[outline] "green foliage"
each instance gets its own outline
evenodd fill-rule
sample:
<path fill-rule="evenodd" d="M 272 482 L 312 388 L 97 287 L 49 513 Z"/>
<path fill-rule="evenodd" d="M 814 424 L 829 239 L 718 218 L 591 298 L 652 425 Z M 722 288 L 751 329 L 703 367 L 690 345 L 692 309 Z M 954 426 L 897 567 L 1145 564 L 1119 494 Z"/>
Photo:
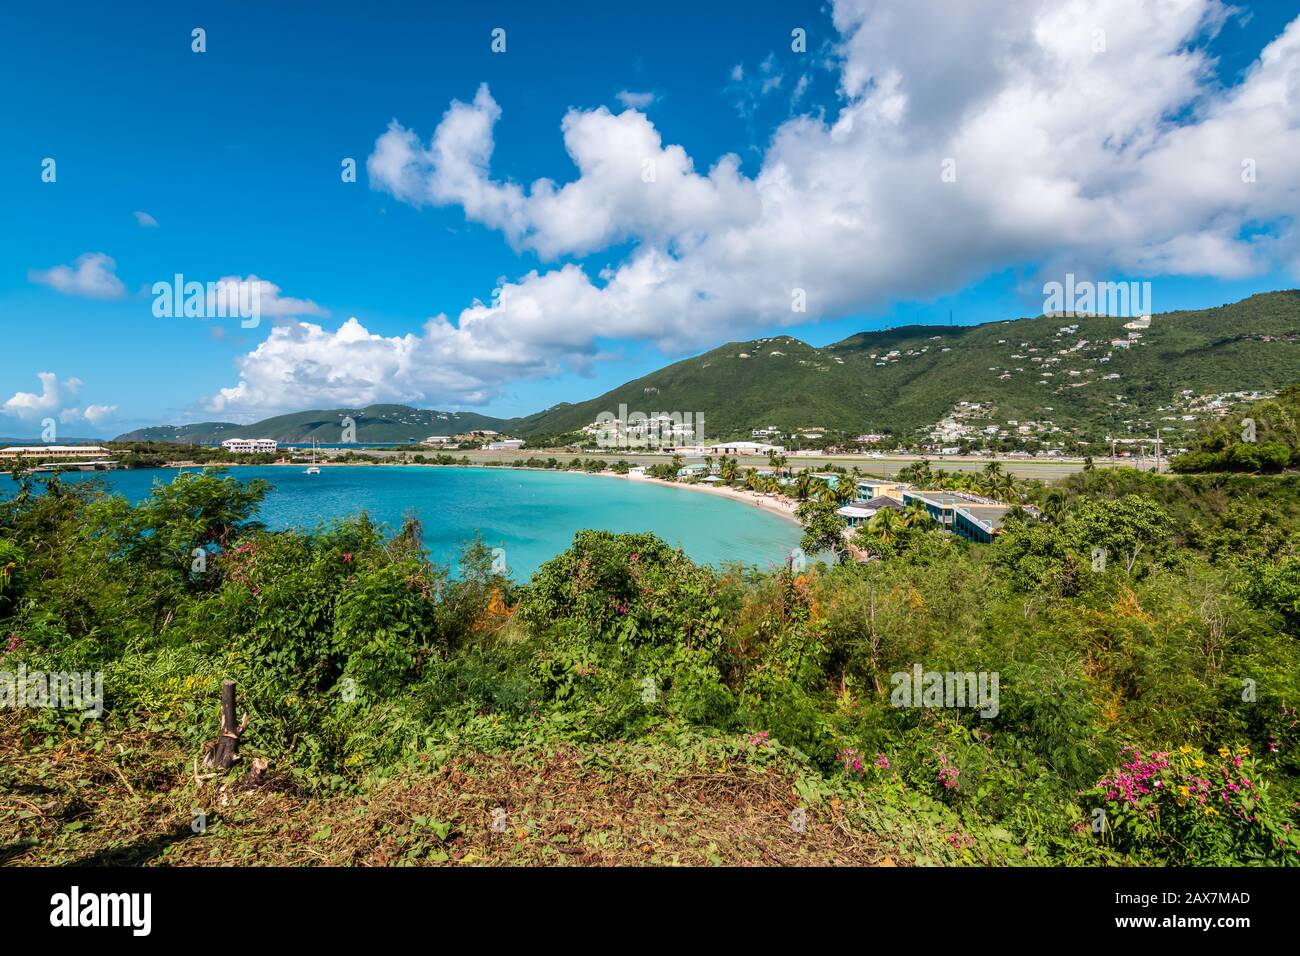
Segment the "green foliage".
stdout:
<path fill-rule="evenodd" d="M 1253 567 L 1245 585 L 1245 592 L 1256 606 L 1275 612 L 1281 616 L 1287 628 L 1293 635 L 1300 637 L 1300 555 L 1292 555 L 1278 562 L 1260 564 Z"/>
<path fill-rule="evenodd" d="M 887 834 L 920 863 L 1275 863 L 1291 852 L 1300 777 L 1300 643 L 1297 639 L 1300 510 L 1295 477 L 1257 478 L 1225 474 L 1174 478 L 1096 469 L 1035 493 L 1047 518 L 1012 520 L 993 546 L 973 546 L 939 530 L 920 511 L 883 510 L 853 538 L 880 561 L 818 564 L 803 572 L 701 568 L 653 535 L 584 531 L 522 587 L 497 574 L 483 541 L 468 542 L 454 569 L 429 562 L 417 520 L 386 530 L 362 515 L 310 531 L 267 532 L 255 522 L 263 486 L 211 473 L 157 486 L 151 498 L 134 506 L 89 484 L 25 479 L 0 510 L 0 666 L 104 671 L 107 726 L 172 730 L 194 754 L 214 734 L 221 681 L 234 678 L 251 723 L 244 744 L 316 789 L 359 786 L 424 754 L 622 740 L 679 740 L 715 758 L 797 768 L 800 800 L 838 803 L 849 819 Z M 1221 820 L 1163 791 L 1137 806 L 1107 796 L 1133 751 L 1168 753 L 1181 746 L 1212 764 L 1221 741 L 1233 741 L 1229 764 L 1206 776 L 1218 793 L 1244 775 L 1258 793 L 1249 807 L 1228 787 L 1243 817 Z M 925 671 L 999 675 L 996 708 L 896 706 L 891 688 L 918 665 Z M 37 741 L 96 733 L 93 721 L 55 711 L 23 712 Z M 835 502 L 810 492 L 801 508 L 816 545 L 840 535 Z M 1094 835 L 1090 814 L 1105 806 L 1111 829 Z M 1109 555 L 1103 570 L 1092 563 L 1097 546 Z"/>
<path fill-rule="evenodd" d="M 796 511 L 796 516 L 804 532 L 800 544 L 801 549 L 807 554 L 827 553 L 837 562 L 846 552 L 844 535 L 845 521 L 836 513 L 841 503 L 834 497 L 811 498 L 800 503 Z"/>
<path fill-rule="evenodd" d="M 1026 363 L 1012 358 L 1021 344 L 1054 354 L 1062 347 L 1060 317 L 1043 316 L 969 326 L 914 325 L 862 333 L 820 349 L 789 336 L 728 344 L 657 370 L 586 401 L 566 404 L 504 425 L 521 433 L 567 431 L 592 423 L 600 412 L 623 405 L 646 410 L 647 388 L 672 398 L 672 408 L 703 411 L 712 435 L 748 437 L 752 429 L 771 425 L 790 433 L 813 423 L 850 438 L 864 431 L 886 431 L 908 439 L 938 421 L 960 401 L 993 403 L 1002 419 L 1034 420 L 1045 417 L 1100 444 L 1105 433 L 1123 433 L 1126 419 L 1160 419 L 1160 408 L 1186 388 L 1201 394 L 1281 388 L 1293 382 L 1300 363 L 1300 292 L 1291 290 L 1254 296 L 1220 308 L 1156 315 L 1137 346 L 1110 351 L 1107 344 L 1119 332 L 1113 316 L 1080 316 L 1069 320 L 1079 328 L 1067 344 L 1086 338 L 1094 348 L 1073 353 L 1057 369 L 1057 385 L 1045 389 L 1035 374 L 1014 372 L 1006 379 L 990 367 L 1010 370 Z M 1122 377 L 1126 403 L 1117 407 L 1109 388 L 1067 385 L 1066 371 L 1097 376 L 1099 368 Z M 877 365 L 893 349 L 902 354 Z M 1106 366 L 1095 362 L 1110 352 Z"/>
<path fill-rule="evenodd" d="M 1294 824 L 1294 815 L 1274 797 L 1267 764 L 1251 755 L 1249 747 L 1222 747 L 1210 753 L 1185 745 L 1172 752 L 1128 750 L 1129 759 L 1083 795 L 1103 809 L 1104 835 L 1122 849 L 1153 856 L 1165 864 L 1187 866 L 1232 866 L 1265 864 L 1300 865 L 1300 830 Z"/>
<path fill-rule="evenodd" d="M 1202 429 L 1192 450 L 1174 459 L 1170 468 L 1179 473 L 1223 472 L 1276 473 L 1288 468 L 1300 468 L 1300 383 L 1282 389 L 1274 399 L 1255 402 L 1228 418 L 1210 423 Z"/>

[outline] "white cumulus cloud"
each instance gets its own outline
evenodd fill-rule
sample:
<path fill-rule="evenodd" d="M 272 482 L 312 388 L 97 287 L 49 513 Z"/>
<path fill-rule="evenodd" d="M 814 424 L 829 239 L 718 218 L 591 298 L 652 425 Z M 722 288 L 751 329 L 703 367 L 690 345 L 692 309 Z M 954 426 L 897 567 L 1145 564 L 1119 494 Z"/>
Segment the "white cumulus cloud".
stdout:
<path fill-rule="evenodd" d="M 69 378 L 61 382 L 55 372 L 42 371 L 37 376 L 41 384 L 41 393 L 17 391 L 0 406 L 0 413 L 25 421 L 30 421 L 53 416 L 61 412 L 65 405 L 76 397 L 83 383 L 78 378 Z"/>
<path fill-rule="evenodd" d="M 588 364 L 602 339 L 636 339 L 675 353 L 786 326 L 948 293 L 1009 266 L 1037 265 L 1040 282 L 1072 272 L 1241 278 L 1281 266 L 1300 272 L 1300 162 L 1300 18 L 1294 22 L 1230 85 L 1216 79 L 1203 42 L 1234 13 L 1220 0 L 993 0 L 987 2 L 838 0 L 834 5 L 842 101 L 833 115 L 795 116 L 776 129 L 753 176 L 744 175 L 734 154 L 704 164 L 668 142 L 640 110 L 570 109 L 558 129 L 576 172 L 566 183 L 541 178 L 526 186 L 492 171 L 494 127 L 508 120 L 485 84 L 468 103 L 453 101 L 427 141 L 395 119 L 379 137 L 367 164 L 372 187 L 413 205 L 459 205 L 467 219 L 498 229 L 514 248 L 536 252 L 549 266 L 503 284 L 489 304 L 473 303 L 452 323 L 440 315 L 407 337 L 381 338 L 350 322 L 334 334 L 309 323 L 280 330 L 242 361 L 240 382 L 215 401 L 301 408 L 321 400 L 483 400 L 514 379 Z M 595 274 L 564 260 L 625 244 L 619 260 Z M 761 85 L 782 75 L 779 64 L 767 59 L 752 76 Z M 797 290 L 806 292 L 807 312 L 790 309 Z"/>
<path fill-rule="evenodd" d="M 105 299 L 122 297 L 126 292 L 124 285 L 115 273 L 116 262 L 103 252 L 93 252 L 80 255 L 71 266 L 61 264 L 45 270 L 29 270 L 29 281 L 50 286 L 63 294 Z"/>
<path fill-rule="evenodd" d="M 218 279 L 207 293 L 208 315 L 216 314 L 218 306 L 223 299 L 227 303 L 251 303 L 255 298 L 262 317 L 274 318 L 328 315 L 328 311 L 313 301 L 282 295 L 280 287 L 271 281 L 259 278 L 255 273 L 247 276 L 226 276 Z"/>

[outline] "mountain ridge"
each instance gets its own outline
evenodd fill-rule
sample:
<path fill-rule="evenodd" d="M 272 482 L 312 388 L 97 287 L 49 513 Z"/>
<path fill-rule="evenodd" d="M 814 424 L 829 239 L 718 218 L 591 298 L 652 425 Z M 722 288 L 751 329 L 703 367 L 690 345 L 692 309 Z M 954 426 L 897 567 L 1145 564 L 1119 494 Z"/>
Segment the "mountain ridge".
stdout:
<path fill-rule="evenodd" d="M 354 416 L 359 442 L 417 441 L 429 435 L 488 429 L 523 437 L 569 433 L 626 404 L 629 411 L 703 414 L 706 440 L 747 437 L 752 430 L 772 426 L 786 433 L 816 427 L 846 433 L 887 432 L 910 439 L 957 416 L 984 428 L 1031 421 L 1074 435 L 1129 434 L 1159 426 L 1159 419 L 1195 413 L 1198 399 L 1224 393 L 1274 390 L 1300 379 L 1300 289 L 1263 293 L 1214 308 L 1155 314 L 1147 327 L 1134 330 L 1128 317 L 1044 315 L 963 326 L 911 325 L 859 333 L 819 348 L 787 334 L 733 342 L 667 365 L 586 401 L 560 403 L 530 415 L 505 419 L 468 412 L 442 412 L 397 405 L 296 412 L 245 425 L 215 422 L 139 429 L 117 440 L 217 441 L 230 437 L 269 437 L 282 441 L 337 440 L 343 415 Z"/>

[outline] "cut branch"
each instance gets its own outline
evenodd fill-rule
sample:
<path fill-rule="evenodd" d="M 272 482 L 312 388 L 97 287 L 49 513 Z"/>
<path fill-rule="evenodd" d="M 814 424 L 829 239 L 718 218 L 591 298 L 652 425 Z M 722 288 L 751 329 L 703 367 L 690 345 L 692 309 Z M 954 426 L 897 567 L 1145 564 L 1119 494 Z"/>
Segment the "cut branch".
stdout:
<path fill-rule="evenodd" d="M 222 687 L 221 721 L 219 737 L 205 744 L 204 767 L 226 770 L 240 758 L 238 754 L 240 739 L 250 722 L 246 712 L 236 728 L 235 722 L 236 704 L 236 686 L 234 681 L 225 680 Z"/>

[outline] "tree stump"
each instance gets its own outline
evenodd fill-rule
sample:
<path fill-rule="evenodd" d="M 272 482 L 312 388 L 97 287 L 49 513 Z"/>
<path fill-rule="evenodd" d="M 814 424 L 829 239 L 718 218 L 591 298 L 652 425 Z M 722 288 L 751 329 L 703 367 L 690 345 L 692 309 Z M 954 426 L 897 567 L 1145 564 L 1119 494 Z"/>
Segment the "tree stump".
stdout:
<path fill-rule="evenodd" d="M 234 681 L 225 680 L 222 687 L 221 721 L 220 734 L 216 739 L 205 744 L 204 767 L 226 770 L 239 759 L 238 749 L 241 736 L 248 726 L 249 720 L 246 712 L 238 726 L 235 725 L 236 702 L 236 685 Z"/>

